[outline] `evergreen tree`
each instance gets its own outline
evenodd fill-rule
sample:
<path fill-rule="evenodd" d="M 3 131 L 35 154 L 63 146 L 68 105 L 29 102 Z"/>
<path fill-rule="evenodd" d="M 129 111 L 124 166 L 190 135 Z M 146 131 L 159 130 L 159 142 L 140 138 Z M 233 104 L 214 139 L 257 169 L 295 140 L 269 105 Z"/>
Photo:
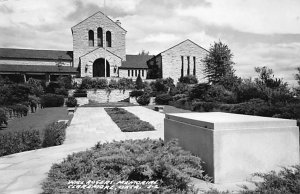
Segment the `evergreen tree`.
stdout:
<path fill-rule="evenodd" d="M 209 83 L 222 85 L 226 88 L 231 88 L 234 82 L 239 80 L 239 78 L 238 78 L 234 75 L 235 71 L 233 68 L 234 63 L 232 60 L 233 55 L 227 45 L 226 45 L 221 42 L 216 43 L 216 42 L 210 47 L 208 55 L 207 54 L 203 61 L 204 65 L 204 73 Z M 228 83 L 232 83 L 229 86 Z"/>
<path fill-rule="evenodd" d="M 142 89 L 143 87 L 143 82 L 139 73 L 138 76 L 136 80 L 136 88 L 138 89 Z"/>

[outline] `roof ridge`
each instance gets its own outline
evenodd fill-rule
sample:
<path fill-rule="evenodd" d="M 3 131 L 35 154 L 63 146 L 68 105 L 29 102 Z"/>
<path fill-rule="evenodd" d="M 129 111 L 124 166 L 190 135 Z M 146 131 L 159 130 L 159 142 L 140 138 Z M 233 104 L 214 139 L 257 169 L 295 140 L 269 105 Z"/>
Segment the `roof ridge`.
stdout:
<path fill-rule="evenodd" d="M 117 24 L 109 17 L 101 11 L 100 10 L 95 13 L 91 15 L 85 19 L 81 21 L 75 25 L 71 27 L 71 30 L 73 30 L 73 28 L 87 20 L 97 14 L 100 13 L 106 17 L 116 25 L 120 28 L 126 32 L 127 32 L 124 28 Z"/>
<path fill-rule="evenodd" d="M 9 50 L 9 49 L 13 50 L 11 49 L 18 50 L 25 50 L 40 51 L 55 51 L 70 52 L 74 52 L 70 50 L 55 50 L 43 49 L 39 49 L 25 48 L 6 48 L 0 47 L 0 49 Z"/>

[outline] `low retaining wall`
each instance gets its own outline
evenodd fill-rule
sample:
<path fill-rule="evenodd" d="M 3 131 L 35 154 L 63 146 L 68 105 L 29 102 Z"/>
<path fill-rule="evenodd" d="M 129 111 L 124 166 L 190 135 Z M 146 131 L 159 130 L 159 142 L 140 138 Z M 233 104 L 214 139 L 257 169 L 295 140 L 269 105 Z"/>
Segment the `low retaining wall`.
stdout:
<path fill-rule="evenodd" d="M 123 100 L 129 97 L 129 93 L 133 90 L 125 90 L 125 91 L 117 89 L 113 89 L 109 94 L 106 90 L 102 89 L 95 90 L 91 89 L 92 90 L 87 90 L 87 98 L 88 100 L 92 100 L 100 103 L 113 102 L 118 102 Z M 72 96 L 74 92 L 74 90 L 69 90 L 69 96 Z"/>

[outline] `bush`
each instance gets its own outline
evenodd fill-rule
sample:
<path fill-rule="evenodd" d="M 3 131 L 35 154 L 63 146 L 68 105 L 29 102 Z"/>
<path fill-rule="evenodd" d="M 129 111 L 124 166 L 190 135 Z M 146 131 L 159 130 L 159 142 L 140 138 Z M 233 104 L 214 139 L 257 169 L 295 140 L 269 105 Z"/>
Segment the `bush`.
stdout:
<path fill-rule="evenodd" d="M 186 98 L 188 96 L 185 94 L 175 94 L 177 95 L 173 96 L 173 101 L 176 101 L 183 98 Z"/>
<path fill-rule="evenodd" d="M 160 94 L 162 95 L 158 95 L 155 99 L 156 104 L 161 105 L 168 105 L 170 100 L 171 102 L 173 99 L 173 97 L 168 94 Z"/>
<path fill-rule="evenodd" d="M 232 113 L 242 114 L 251 115 L 264 116 L 268 117 L 272 117 L 272 116 L 280 113 L 280 111 L 277 107 L 273 106 L 269 106 L 264 100 L 260 99 L 251 99 L 250 101 L 234 105 L 230 111 Z"/>
<path fill-rule="evenodd" d="M 210 87 L 210 85 L 206 83 L 202 83 L 195 85 L 191 90 L 189 93 L 189 97 L 192 101 L 194 99 L 198 99 L 204 101 L 205 101 L 205 96 Z"/>
<path fill-rule="evenodd" d="M 116 81 L 117 80 L 111 79 L 109 83 L 109 87 L 113 89 L 117 89 L 118 87 L 118 82 Z"/>
<path fill-rule="evenodd" d="M 121 131 L 126 132 L 146 131 L 150 131 L 155 130 L 153 126 L 149 123 L 141 120 L 133 114 L 121 108 L 105 108 L 106 111 L 112 119 L 118 126 L 121 130 Z"/>
<path fill-rule="evenodd" d="M 255 194 L 259 193 L 264 194 L 280 194 L 284 193 L 293 194 L 299 194 L 300 192 L 300 166 L 298 165 L 291 167 L 287 168 L 283 168 L 280 172 L 276 173 L 277 172 L 272 171 L 268 173 L 257 173 L 253 175 L 263 179 L 263 181 L 259 182 L 255 182 L 255 184 L 256 188 L 253 190 L 247 189 L 241 193 L 246 194 Z"/>
<path fill-rule="evenodd" d="M 68 97 L 68 98 L 66 102 L 66 106 L 69 107 L 76 107 L 77 105 L 77 101 L 75 97 Z"/>
<path fill-rule="evenodd" d="M 18 117 L 27 116 L 28 112 L 28 107 L 24 105 L 20 104 L 15 104 L 17 105 L 11 105 L 6 107 L 9 109 L 13 112 L 13 115 Z"/>
<path fill-rule="evenodd" d="M 144 94 L 142 95 L 137 98 L 137 103 L 138 101 L 139 105 L 145 106 L 149 104 L 150 102 L 150 96 L 146 94 Z"/>
<path fill-rule="evenodd" d="M 248 80 L 246 80 L 240 84 L 237 88 L 235 92 L 236 92 L 237 97 L 237 101 L 240 102 L 244 102 L 248 101 L 252 99 L 258 98 L 260 99 L 267 100 L 268 98 L 266 94 L 258 87 L 258 85 Z"/>
<path fill-rule="evenodd" d="M 136 80 L 136 89 L 139 89 L 137 90 L 144 88 L 144 85 L 142 80 L 140 76 L 140 74 L 138 74 L 138 76 Z"/>
<path fill-rule="evenodd" d="M 41 97 L 41 103 L 42 107 L 59 107 L 64 105 L 64 96 L 53 94 L 46 94 Z"/>
<path fill-rule="evenodd" d="M 66 132 L 66 128 L 67 126 L 65 123 L 61 122 L 59 123 L 55 122 L 50 124 L 46 127 L 44 132 L 43 147 L 47 147 L 61 145 L 65 139 Z"/>
<path fill-rule="evenodd" d="M 61 86 L 60 87 L 59 83 L 55 82 L 49 82 L 45 89 L 45 93 L 48 93 L 55 94 L 55 90 L 60 88 Z"/>
<path fill-rule="evenodd" d="M 191 75 L 187 75 L 179 78 L 179 82 L 189 84 L 197 84 L 198 82 L 198 80 L 195 76 Z"/>
<path fill-rule="evenodd" d="M 0 156 L 2 156 L 21 152 L 41 148 L 41 142 L 40 135 L 38 130 L 30 129 L 32 130 L 13 131 L 9 131 L 5 133 L 0 133 Z"/>
<path fill-rule="evenodd" d="M 136 98 L 143 95 L 144 93 L 144 91 L 138 90 L 132 90 L 134 91 L 130 92 L 130 97 L 135 97 Z"/>
<path fill-rule="evenodd" d="M 64 96 L 65 97 L 69 96 L 68 95 L 68 90 L 65 88 L 55 88 L 55 94 Z"/>
<path fill-rule="evenodd" d="M 129 89 L 134 89 L 134 83 L 132 79 L 124 78 L 122 78 L 118 80 L 118 89 L 122 90 Z"/>
<path fill-rule="evenodd" d="M 126 190 L 126 193 L 196 193 L 191 185 L 191 177 L 193 177 L 204 180 L 210 179 L 204 175 L 202 167 L 202 162 L 200 158 L 195 156 L 179 147 L 177 141 L 171 141 L 166 143 L 162 140 L 157 140 L 143 139 L 141 140 L 130 140 L 108 143 L 98 144 L 93 148 L 84 152 L 74 153 L 70 155 L 60 163 L 52 166 L 48 174 L 48 177 L 42 185 L 44 193 L 82 193 L 82 190 L 74 189 L 68 189 L 68 180 L 76 180 L 80 181 L 95 180 L 136 181 L 157 181 L 159 189 Z M 107 193 L 111 192 L 122 193 L 122 190 L 111 191 L 106 190 Z M 92 192 L 97 193 L 99 190 L 94 189 Z"/>
<path fill-rule="evenodd" d="M 219 104 L 216 102 L 195 102 L 193 103 L 192 104 L 192 111 L 203 112 L 210 112 L 215 110 L 219 108 Z"/>
<path fill-rule="evenodd" d="M 8 118 L 7 118 L 5 109 L 1 108 L 0 109 L 0 126 L 3 124 L 7 125 L 8 123 L 7 122 Z"/>

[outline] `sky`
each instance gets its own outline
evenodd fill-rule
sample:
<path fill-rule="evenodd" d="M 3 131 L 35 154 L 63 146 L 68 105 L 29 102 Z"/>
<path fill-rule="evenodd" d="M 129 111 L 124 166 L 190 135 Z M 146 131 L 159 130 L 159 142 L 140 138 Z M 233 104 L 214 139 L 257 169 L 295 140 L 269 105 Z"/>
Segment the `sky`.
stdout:
<path fill-rule="evenodd" d="M 191 0 L 106 0 L 104 10 L 104 0 L 0 0 L 0 47 L 7 48 L 20 48 L 66 50 L 72 50 L 72 40 L 71 27 L 98 11 L 102 11 L 112 19 L 121 21 L 122 27 L 127 30 L 126 39 L 126 54 L 137 54 L 143 50 L 149 51 L 153 56 L 188 38 L 208 50 L 210 46 L 219 41 L 227 44 L 233 54 L 234 67 L 237 75 L 243 78 L 255 77 L 254 68 L 266 66 L 273 69 L 275 76 L 289 83 L 291 87 L 298 85 L 293 76 L 298 73 L 296 68 L 300 66 L 300 0 Z"/>

